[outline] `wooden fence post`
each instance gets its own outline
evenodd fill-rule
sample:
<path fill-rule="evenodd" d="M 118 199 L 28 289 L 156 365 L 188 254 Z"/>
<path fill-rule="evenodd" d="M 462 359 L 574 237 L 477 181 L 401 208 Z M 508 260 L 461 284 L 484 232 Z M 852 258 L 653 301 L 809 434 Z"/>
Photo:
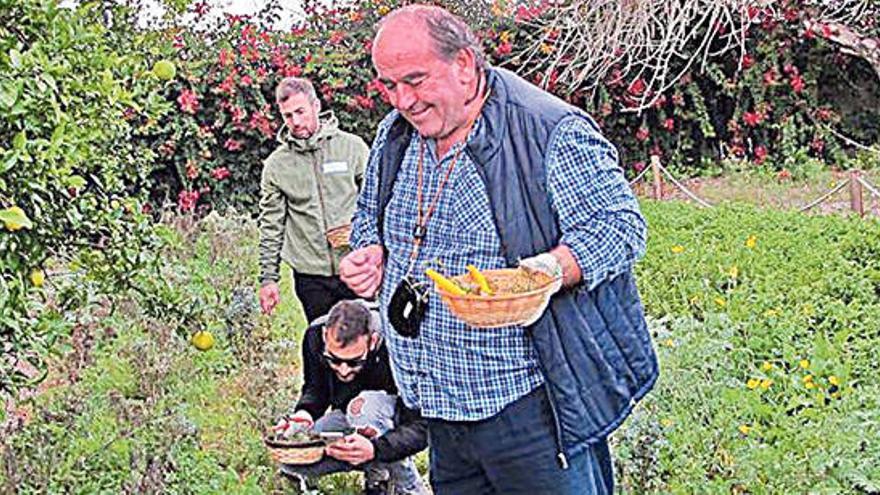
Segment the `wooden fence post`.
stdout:
<path fill-rule="evenodd" d="M 651 167 L 653 175 L 653 199 L 660 200 L 663 198 L 663 181 L 660 168 L 660 157 L 657 155 L 651 155 Z"/>
<path fill-rule="evenodd" d="M 850 179 L 849 183 L 851 206 L 852 210 L 856 212 L 860 217 L 864 217 L 864 208 L 862 190 L 862 185 L 860 179 L 860 170 L 850 170 Z"/>

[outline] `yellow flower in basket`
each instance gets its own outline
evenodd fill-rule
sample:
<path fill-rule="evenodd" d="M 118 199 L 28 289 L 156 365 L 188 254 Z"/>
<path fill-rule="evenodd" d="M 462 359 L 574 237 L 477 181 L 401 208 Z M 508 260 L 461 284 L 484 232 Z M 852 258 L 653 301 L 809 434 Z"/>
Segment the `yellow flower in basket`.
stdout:
<path fill-rule="evenodd" d="M 513 325 L 522 325 L 534 321 L 544 310 L 558 280 L 543 272 L 514 268 L 487 270 L 482 271 L 470 264 L 467 273 L 448 278 L 434 270 L 426 270 L 426 275 L 434 282 L 436 290 L 452 314 L 474 328 L 494 328 Z"/>

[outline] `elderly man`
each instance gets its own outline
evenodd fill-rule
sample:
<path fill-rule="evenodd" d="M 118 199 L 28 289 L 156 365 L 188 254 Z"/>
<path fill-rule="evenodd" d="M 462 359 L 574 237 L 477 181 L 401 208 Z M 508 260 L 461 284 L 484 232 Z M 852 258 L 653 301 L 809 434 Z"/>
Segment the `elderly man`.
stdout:
<path fill-rule="evenodd" d="M 389 490 L 398 495 L 426 493 L 411 456 L 427 447 L 426 425 L 418 411 L 406 408 L 397 396 L 397 389 L 392 377 L 385 345 L 377 331 L 378 315 L 368 309 L 363 302 L 346 300 L 336 304 L 325 318 L 319 318 L 306 330 L 302 344 L 304 383 L 300 396 L 292 411 L 275 428 L 285 434 L 308 429 L 319 432 L 355 430 L 350 434 L 326 447 L 327 456 L 316 464 L 305 466 L 282 465 L 282 472 L 291 477 L 314 478 L 322 475 L 359 469 L 366 472 L 366 494 L 386 494 Z"/>
<path fill-rule="evenodd" d="M 411 5 L 390 13 L 380 25 L 372 46 L 374 66 L 395 110 L 378 127 L 351 233 L 354 251 L 342 260 L 340 276 L 359 296 L 379 295 L 386 338 L 399 391 L 407 406 L 421 409 L 428 422 L 432 484 L 435 494 L 604 494 L 613 492 L 612 463 L 605 437 L 620 425 L 636 402 L 652 388 L 659 372 L 632 272 L 633 263 L 645 252 L 646 226 L 618 163 L 617 153 L 589 116 L 505 70 L 486 66 L 477 38 L 461 20 L 437 6 Z M 438 296 L 427 294 L 424 267 L 438 260 L 449 274 L 465 273 L 468 263 L 487 269 L 521 265 L 561 277 L 549 305 L 536 321 L 495 329 L 472 329 L 451 315 Z"/>
<path fill-rule="evenodd" d="M 354 210 L 369 149 L 360 137 L 340 130 L 332 112 L 321 113 L 321 106 L 310 80 L 290 77 L 281 81 L 276 89 L 276 102 L 285 124 L 279 135 L 279 146 L 265 161 L 261 181 L 260 216 L 260 303 L 264 312 L 271 313 L 280 300 L 279 279 L 279 263 L 282 259 L 292 267 L 294 275 L 294 290 L 301 303 L 308 322 L 326 313 L 336 301 L 356 297 L 338 278 L 339 252 L 333 249 L 326 235 L 329 230 L 348 225 Z"/>

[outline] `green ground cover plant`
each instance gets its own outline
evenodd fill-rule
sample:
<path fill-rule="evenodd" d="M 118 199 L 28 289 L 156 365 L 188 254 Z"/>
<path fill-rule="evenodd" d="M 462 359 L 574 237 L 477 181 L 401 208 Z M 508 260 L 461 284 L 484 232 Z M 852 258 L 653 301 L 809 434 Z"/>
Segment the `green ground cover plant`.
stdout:
<path fill-rule="evenodd" d="M 681 203 L 643 201 L 651 229 L 647 256 L 638 266 L 639 283 L 661 361 L 662 374 L 656 389 L 613 437 L 619 486 L 623 493 L 876 493 L 880 481 L 880 380 L 877 373 L 880 336 L 880 230 L 876 222 L 837 217 L 815 217 L 734 205 L 708 210 Z M 31 493 L 288 493 L 292 489 L 278 476 L 261 443 L 261 432 L 293 399 L 300 383 L 299 342 L 303 325 L 296 301 L 289 296 L 273 318 L 258 315 L 254 299 L 256 230 L 247 216 L 213 215 L 196 224 L 190 217 L 175 217 L 159 229 L 166 243 L 160 272 L 144 274 L 113 315 L 80 328 L 66 344 L 40 394 L 18 405 L 27 424 L 4 438 L 0 474 L 0 492 Z M 322 480 L 318 493 L 357 494 L 358 475 L 340 475 Z M 198 352 L 188 340 L 198 330 L 211 331 L 218 342 L 210 351 Z M 427 468 L 424 454 L 418 459 L 423 473 Z"/>

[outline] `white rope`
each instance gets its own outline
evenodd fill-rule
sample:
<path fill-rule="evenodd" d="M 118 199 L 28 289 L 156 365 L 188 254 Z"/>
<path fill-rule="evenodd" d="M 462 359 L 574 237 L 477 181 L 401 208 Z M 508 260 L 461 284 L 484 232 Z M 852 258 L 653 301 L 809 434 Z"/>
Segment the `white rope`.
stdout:
<path fill-rule="evenodd" d="M 711 208 L 713 206 L 711 204 L 702 199 L 697 196 L 678 181 L 675 178 L 663 165 L 659 163 L 657 164 L 660 169 L 670 180 L 674 185 L 682 191 L 688 196 L 702 206 Z"/>
<path fill-rule="evenodd" d="M 650 169 L 647 165 L 634 179 L 629 182 L 630 187 L 631 186 L 635 185 L 638 181 L 642 179 L 644 176 Z"/>
<path fill-rule="evenodd" d="M 875 196 L 880 197 L 880 191 L 879 191 L 870 183 L 865 179 L 861 177 L 857 177 L 858 182 L 870 192 Z"/>
<path fill-rule="evenodd" d="M 824 201 L 850 183 L 850 179 L 848 179 L 843 182 L 820 197 L 816 200 L 798 210 L 800 212 L 802 212 L 810 209 Z"/>

